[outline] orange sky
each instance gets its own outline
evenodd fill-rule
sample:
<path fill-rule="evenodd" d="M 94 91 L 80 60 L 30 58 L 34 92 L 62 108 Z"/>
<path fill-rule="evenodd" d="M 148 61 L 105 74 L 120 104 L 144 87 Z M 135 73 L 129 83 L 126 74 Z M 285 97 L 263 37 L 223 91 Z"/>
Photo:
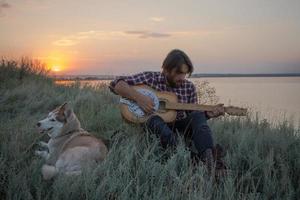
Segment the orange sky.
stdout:
<path fill-rule="evenodd" d="M 195 66 L 195 73 L 289 73 L 300 72 L 300 1 L 294 0 L 274 0 L 270 1 L 256 0 L 236 0 L 220 1 L 214 0 L 162 1 L 158 2 L 133 0 L 111 1 L 88 0 L 84 1 L 58 0 L 0 0 L 0 56 L 11 57 L 27 56 L 40 59 L 45 62 L 59 74 L 126 74 L 149 70 L 159 71 L 162 62 L 166 55 L 171 49 L 178 48 L 184 50 L 190 57 Z"/>

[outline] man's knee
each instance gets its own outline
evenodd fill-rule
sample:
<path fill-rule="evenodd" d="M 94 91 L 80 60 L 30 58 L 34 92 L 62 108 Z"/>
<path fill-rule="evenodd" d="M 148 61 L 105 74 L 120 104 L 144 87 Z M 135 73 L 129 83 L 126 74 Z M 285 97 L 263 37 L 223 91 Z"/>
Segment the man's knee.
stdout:
<path fill-rule="evenodd" d="M 207 120 L 205 113 L 206 112 L 200 111 L 194 111 L 190 113 L 190 116 L 193 121 L 202 121 L 206 122 Z"/>
<path fill-rule="evenodd" d="M 190 113 L 190 119 L 191 117 L 190 125 L 194 133 L 195 132 L 199 132 L 200 134 L 205 133 L 210 133 L 211 131 L 207 123 L 207 119 L 205 113 L 202 111 L 192 111 L 194 112 Z"/>
<path fill-rule="evenodd" d="M 153 115 L 149 117 L 145 123 L 146 127 L 152 127 L 159 124 L 164 123 L 163 119 L 159 116 L 157 115 Z"/>
<path fill-rule="evenodd" d="M 160 116 L 156 115 L 153 115 L 147 120 L 145 124 L 148 130 L 150 130 L 151 133 L 154 133 L 160 137 L 161 143 L 164 146 L 162 147 L 166 147 L 168 145 L 176 145 L 176 139 L 172 131 Z"/>
<path fill-rule="evenodd" d="M 164 121 L 160 116 L 156 115 L 153 115 L 149 117 L 145 123 L 146 130 L 147 129 L 149 130 L 153 133 L 157 133 L 164 129 L 165 125 L 166 126 Z"/>

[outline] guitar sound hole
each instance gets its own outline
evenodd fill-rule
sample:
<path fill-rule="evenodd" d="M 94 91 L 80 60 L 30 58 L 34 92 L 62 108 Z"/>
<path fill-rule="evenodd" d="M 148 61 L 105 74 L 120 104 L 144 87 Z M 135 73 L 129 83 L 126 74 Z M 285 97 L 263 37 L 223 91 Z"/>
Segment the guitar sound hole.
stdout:
<path fill-rule="evenodd" d="M 166 112 L 165 106 L 166 108 L 166 104 L 165 100 L 159 99 L 159 103 L 158 112 L 162 113 Z"/>

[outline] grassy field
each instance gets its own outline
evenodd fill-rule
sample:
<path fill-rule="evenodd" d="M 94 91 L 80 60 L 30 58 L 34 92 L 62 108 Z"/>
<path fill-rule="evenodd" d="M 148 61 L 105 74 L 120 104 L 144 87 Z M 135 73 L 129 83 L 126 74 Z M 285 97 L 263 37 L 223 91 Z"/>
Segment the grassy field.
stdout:
<path fill-rule="evenodd" d="M 300 195 L 300 139 L 293 128 L 286 122 L 271 127 L 268 122 L 249 117 L 245 118 L 235 118 L 225 117 L 209 121 L 216 142 L 228 147 L 228 152 L 225 159 L 232 173 L 217 184 L 208 180 L 203 165 L 193 169 L 190 159 L 190 153 L 181 142 L 175 151 L 162 151 L 156 138 L 148 133 L 144 133 L 140 127 L 128 125 L 122 121 L 117 107 L 118 97 L 110 93 L 106 87 L 80 87 L 79 82 L 69 87 L 55 85 L 52 80 L 46 77 L 46 72 L 41 64 L 26 59 L 20 62 L 2 60 L 0 68 L 0 199 L 168 199 L 297 199 Z M 95 134 L 110 140 L 109 155 L 104 162 L 92 168 L 86 168 L 81 176 L 73 177 L 59 177 L 50 181 L 43 181 L 40 171 L 43 161 L 33 154 L 38 145 L 33 145 L 40 136 L 35 127 L 36 122 L 45 117 L 47 113 L 65 101 L 70 102 L 81 123 L 83 128 Z"/>

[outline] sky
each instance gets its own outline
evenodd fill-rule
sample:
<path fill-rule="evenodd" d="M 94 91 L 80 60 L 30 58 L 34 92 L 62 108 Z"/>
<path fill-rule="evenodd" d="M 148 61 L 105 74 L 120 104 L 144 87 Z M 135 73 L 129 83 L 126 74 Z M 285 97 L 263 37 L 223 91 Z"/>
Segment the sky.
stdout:
<path fill-rule="evenodd" d="M 6 58 L 19 58 L 24 56 L 34 59 L 39 59 L 58 74 L 118 75 L 135 73 L 143 71 L 160 71 L 163 60 L 171 49 L 180 49 L 187 53 L 194 65 L 196 73 L 300 73 L 300 0 L 189 0 L 162 0 L 158 1 L 124 0 L 112 0 L 108 1 L 98 0 L 0 0 L 0 56 Z"/>

